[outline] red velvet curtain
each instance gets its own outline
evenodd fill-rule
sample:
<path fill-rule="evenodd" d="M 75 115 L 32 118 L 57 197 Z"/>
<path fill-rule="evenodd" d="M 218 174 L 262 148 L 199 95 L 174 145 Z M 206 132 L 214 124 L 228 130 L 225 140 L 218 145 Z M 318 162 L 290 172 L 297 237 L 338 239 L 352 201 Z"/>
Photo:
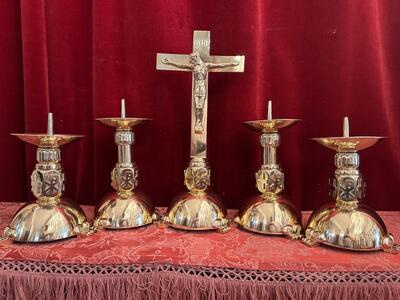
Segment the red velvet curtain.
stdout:
<path fill-rule="evenodd" d="M 285 171 L 286 193 L 301 209 L 312 209 L 329 200 L 328 178 L 333 172 L 333 152 L 310 141 L 311 137 L 340 135 L 343 116 L 350 116 L 351 134 L 388 136 L 385 141 L 361 153 L 361 167 L 368 185 L 366 202 L 375 209 L 399 210 L 398 191 L 400 184 L 400 2 L 396 0 L 281 1 L 213 0 L 191 1 L 144 1 L 20 0 L 1 0 L 0 5 L 0 87 L 1 118 L 0 137 L 1 148 L 0 165 L 1 201 L 26 201 L 29 197 L 29 175 L 33 168 L 35 149 L 10 136 L 10 132 L 44 132 L 46 123 L 46 113 L 50 110 L 55 114 L 55 132 L 85 134 L 85 139 L 64 147 L 63 160 L 67 178 L 67 194 L 81 204 L 96 204 L 104 194 L 110 190 L 110 172 L 117 159 L 112 130 L 94 122 L 93 118 L 119 115 L 119 99 L 127 98 L 127 115 L 153 118 L 154 122 L 137 128 L 134 158 L 140 170 L 140 187 L 158 205 L 167 205 L 176 194 L 183 190 L 183 171 L 189 159 L 189 141 L 191 78 L 190 73 L 155 71 L 156 52 L 191 53 L 193 29 L 211 30 L 211 53 L 218 55 L 246 54 L 245 73 L 211 73 L 209 84 L 209 160 L 212 170 L 212 189 L 222 196 L 227 207 L 239 207 L 248 196 L 255 193 L 254 173 L 260 165 L 261 153 L 257 135 L 242 126 L 242 121 L 266 117 L 266 99 L 273 99 L 275 117 L 302 118 L 302 122 L 294 127 L 283 130 L 279 159 Z"/>

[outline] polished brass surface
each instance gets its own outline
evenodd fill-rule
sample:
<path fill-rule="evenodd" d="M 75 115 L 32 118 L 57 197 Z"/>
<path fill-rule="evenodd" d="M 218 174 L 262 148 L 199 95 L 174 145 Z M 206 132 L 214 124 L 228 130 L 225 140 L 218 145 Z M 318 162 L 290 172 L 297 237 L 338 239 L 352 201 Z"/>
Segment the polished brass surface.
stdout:
<path fill-rule="evenodd" d="M 310 216 L 305 232 L 304 243 L 311 246 L 315 246 L 323 244 L 338 248 L 356 251 L 369 251 L 382 250 L 396 254 L 400 252 L 400 246 L 395 244 L 392 235 L 387 232 L 385 224 L 376 212 L 361 203 L 365 193 L 365 183 L 359 169 L 360 160 L 357 151 L 373 146 L 383 138 L 374 136 L 350 136 L 348 117 L 344 119 L 343 137 L 338 137 L 316 138 L 315 140 L 324 146 L 337 152 L 335 156 L 335 164 L 336 168 L 335 173 L 331 182 L 333 189 L 331 194 L 335 201 L 324 205 Z"/>
<path fill-rule="evenodd" d="M 166 214 L 162 219 L 166 224 L 172 227 L 181 229 L 192 230 L 216 230 L 223 232 L 229 230 L 228 221 L 226 217 L 226 211 L 217 195 L 210 193 L 201 192 L 197 193 L 187 192 L 178 196 L 169 208 Z"/>
<path fill-rule="evenodd" d="M 250 198 L 240 210 L 238 216 L 234 219 L 242 228 L 258 233 L 274 235 L 284 235 L 293 239 L 297 239 L 301 238 L 301 216 L 299 212 L 289 200 L 280 193 L 284 190 L 284 174 L 277 161 L 276 154 L 276 150 L 280 143 L 280 137 L 278 129 L 290 126 L 301 120 L 297 119 L 272 119 L 272 102 L 268 101 L 268 119 L 262 120 L 249 121 L 244 123 L 248 127 L 261 133 L 260 142 L 263 149 L 263 163 L 260 169 L 255 175 L 256 181 L 256 187 L 261 194 Z"/>
<path fill-rule="evenodd" d="M 385 137 L 371 136 L 352 136 L 350 137 L 333 137 L 313 138 L 313 140 L 328 148 L 329 148 L 338 152 L 353 152 L 363 150 L 373 146 L 382 139 Z"/>
<path fill-rule="evenodd" d="M 207 117 L 208 95 L 208 72 L 244 72 L 244 56 L 210 56 L 210 31 L 194 31 L 193 40 L 193 49 L 191 54 L 187 55 L 158 53 L 156 66 L 157 70 L 181 71 L 192 71 L 191 139 L 190 155 L 191 159 L 189 165 L 184 172 L 184 183 L 189 192 L 180 196 L 177 201 L 171 204 L 168 215 L 159 222 L 160 226 L 170 225 L 176 228 L 191 230 L 205 230 L 216 229 L 220 231 L 225 231 L 229 229 L 226 213 L 219 201 L 217 196 L 209 192 L 211 172 L 206 160 L 207 154 Z"/>
<path fill-rule="evenodd" d="M 95 212 L 96 218 L 94 222 L 94 226 L 100 226 L 99 222 L 106 220 L 109 225 L 105 227 L 111 229 L 119 229 L 139 227 L 149 224 L 153 222 L 152 217 L 154 209 L 147 199 L 142 193 L 136 192 L 128 196 L 123 198 L 114 192 L 107 195 L 103 198 L 101 203 L 96 207 Z"/>
<path fill-rule="evenodd" d="M 29 202 L 16 212 L 12 220 L 10 226 L 5 229 L 4 234 L 4 238 L 9 238 L 15 241 L 24 242 L 46 242 L 59 240 L 82 234 L 88 234 L 90 226 L 82 209 L 72 201 L 63 197 L 65 176 L 61 166 L 61 153 L 59 147 L 75 140 L 81 137 L 80 135 L 73 135 L 53 134 L 53 122 L 52 113 L 48 114 L 48 130 L 47 134 L 12 134 L 24 141 L 38 146 L 36 153 L 37 163 L 31 177 L 32 194 L 37 198 L 35 202 Z"/>
<path fill-rule="evenodd" d="M 245 125 L 251 129 L 265 133 L 272 132 L 277 132 L 277 130 L 283 128 L 291 126 L 295 124 L 301 120 L 299 119 L 272 119 L 270 120 L 258 120 L 248 121 L 244 122 Z"/>
<path fill-rule="evenodd" d="M 313 237 L 310 242 L 315 243 L 321 243 L 338 248 L 362 251 L 373 251 L 384 248 L 383 243 L 388 236 L 387 230 L 382 220 L 376 212 L 364 205 L 359 204 L 354 207 L 348 207 L 336 204 L 332 202 L 326 204 L 312 214 L 308 223 L 306 231 L 306 237 Z"/>
<path fill-rule="evenodd" d="M 301 215 L 290 201 L 286 197 L 281 195 L 277 197 L 270 197 L 263 195 L 258 195 L 248 200 L 248 201 L 245 207 L 240 210 L 238 216 L 234 219 L 240 226 L 250 231 L 264 234 L 277 235 L 287 235 L 293 237 L 299 238 L 301 233 Z"/>
<path fill-rule="evenodd" d="M 77 233 L 76 228 L 87 220 L 84 213 L 80 207 L 71 201 L 65 198 L 61 198 L 57 203 L 42 204 L 37 202 L 30 202 L 24 205 L 13 218 L 6 233 L 8 237 L 16 241 L 29 242 L 42 242 L 55 241 L 75 236 Z"/>
<path fill-rule="evenodd" d="M 135 126 L 141 124 L 145 122 L 151 121 L 151 119 L 147 118 L 97 118 L 96 120 L 108 126 L 123 129 L 130 129 Z"/>
<path fill-rule="evenodd" d="M 101 118 L 96 120 L 106 125 L 116 128 L 115 136 L 114 140 L 118 148 L 118 160 L 111 174 L 111 185 L 116 191 L 105 196 L 95 210 L 94 226 L 98 228 L 117 229 L 133 228 L 151 224 L 153 221 L 154 208 L 151 203 L 143 193 L 137 191 L 138 181 L 138 170 L 131 156 L 131 148 L 135 141 L 135 136 L 132 128 L 137 125 L 152 120 L 147 118 L 127 118 L 125 112 L 125 99 L 121 100 L 121 118 Z"/>
<path fill-rule="evenodd" d="M 61 146 L 71 142 L 84 136 L 82 135 L 73 135 L 57 134 L 50 136 L 49 136 L 45 134 L 40 134 L 18 133 L 12 133 L 11 135 L 15 136 L 22 140 L 26 142 L 37 146 L 41 145 L 48 146 L 46 145 L 57 146 Z"/>

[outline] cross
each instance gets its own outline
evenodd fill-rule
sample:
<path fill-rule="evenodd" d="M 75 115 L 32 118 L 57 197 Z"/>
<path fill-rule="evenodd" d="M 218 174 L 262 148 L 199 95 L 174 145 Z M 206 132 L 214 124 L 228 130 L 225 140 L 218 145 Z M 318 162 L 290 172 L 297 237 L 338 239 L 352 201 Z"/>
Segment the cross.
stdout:
<path fill-rule="evenodd" d="M 192 101 L 191 124 L 191 157 L 206 158 L 207 142 L 207 113 L 208 91 L 208 72 L 244 72 L 244 56 L 210 56 L 210 31 L 194 31 L 193 40 L 193 50 L 191 54 L 171 54 L 157 53 L 157 61 L 156 70 L 181 71 L 188 71 L 192 72 Z"/>

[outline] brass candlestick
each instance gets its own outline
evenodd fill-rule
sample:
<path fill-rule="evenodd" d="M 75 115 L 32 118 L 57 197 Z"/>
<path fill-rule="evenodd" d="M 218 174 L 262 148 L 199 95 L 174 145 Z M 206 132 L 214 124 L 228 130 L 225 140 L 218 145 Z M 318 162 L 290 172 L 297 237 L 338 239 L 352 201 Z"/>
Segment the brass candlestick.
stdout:
<path fill-rule="evenodd" d="M 276 154 L 276 150 L 280 143 L 280 136 L 278 129 L 291 126 L 300 120 L 296 119 L 272 119 L 272 102 L 268 101 L 268 116 L 267 120 L 259 120 L 244 122 L 248 127 L 261 133 L 260 142 L 263 149 L 263 163 L 260 170 L 255 174 L 256 180 L 256 187 L 261 194 L 250 198 L 244 206 L 240 209 L 235 221 L 243 228 L 254 232 L 273 235 L 285 235 L 295 239 L 301 238 L 301 215 L 291 202 L 285 196 L 281 194 L 284 188 L 284 174 L 277 161 Z"/>
<path fill-rule="evenodd" d="M 229 229 L 226 211 L 218 196 L 209 191 L 211 172 L 207 162 L 207 116 L 208 94 L 208 72 L 244 72 L 244 56 L 210 56 L 210 31 L 194 31 L 193 44 L 193 51 L 190 55 L 157 53 L 157 70 L 192 71 L 192 102 L 191 125 L 191 159 L 189 165 L 184 172 L 184 182 L 188 192 L 179 195 L 169 207 L 167 213 L 162 219 L 163 224 L 182 229 L 191 230 L 210 230 L 215 229 L 224 233 Z"/>
<path fill-rule="evenodd" d="M 360 163 L 358 151 L 368 148 L 376 144 L 383 137 L 371 136 L 350 136 L 348 118 L 344 118 L 343 137 L 336 137 L 314 138 L 314 140 L 326 147 L 336 151 L 335 160 L 336 171 L 331 183 L 333 187 L 332 195 L 336 202 L 327 203 L 319 209 L 313 212 L 309 220 L 306 228 L 304 241 L 307 245 L 314 246 L 322 244 L 344 249 L 360 251 L 370 251 L 382 249 L 383 251 L 397 254 L 400 250 L 400 246 L 394 243 L 394 239 L 392 235 L 387 232 L 385 224 L 378 214 L 373 210 L 360 202 L 364 196 L 365 184 L 362 176 L 358 168 Z"/>
<path fill-rule="evenodd" d="M 146 225 L 152 223 L 152 216 L 154 212 L 154 208 L 145 195 L 136 190 L 138 183 L 138 170 L 131 158 L 131 146 L 134 142 L 135 137 L 132 128 L 137 125 L 150 120 L 145 118 L 127 118 L 125 115 L 125 101 L 121 100 L 121 118 L 101 118 L 96 120 L 106 125 L 116 128 L 115 137 L 115 142 L 118 147 L 118 162 L 113 170 L 111 174 L 112 186 L 116 191 L 105 196 L 95 210 L 94 227 L 102 227 L 112 229 L 117 229 L 132 228 Z"/>
<path fill-rule="evenodd" d="M 33 202 L 29 202 L 22 207 L 18 211 L 14 216 L 9 226 L 4 230 L 4 238 L 9 238 L 15 241 L 24 242 L 44 242 L 60 240 L 81 234 L 85 234 L 89 231 L 90 227 L 85 215 L 81 208 L 73 202 L 63 197 L 64 185 L 64 174 L 61 165 L 61 158 L 60 147 L 83 136 L 75 135 L 53 134 L 53 124 L 52 113 L 48 114 L 48 130 L 47 134 L 12 134 L 26 142 L 38 146 L 36 154 L 37 163 L 31 177 L 32 192 L 37 199 Z"/>

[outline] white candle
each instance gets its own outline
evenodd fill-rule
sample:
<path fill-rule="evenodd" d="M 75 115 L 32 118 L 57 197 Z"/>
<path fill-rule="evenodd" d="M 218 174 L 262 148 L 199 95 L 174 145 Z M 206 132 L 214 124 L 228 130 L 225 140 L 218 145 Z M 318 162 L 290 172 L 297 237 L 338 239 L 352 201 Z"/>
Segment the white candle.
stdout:
<path fill-rule="evenodd" d="M 49 112 L 48 115 L 47 131 L 47 135 L 52 136 L 53 134 L 53 114 Z"/>
<path fill-rule="evenodd" d="M 122 99 L 121 102 L 121 118 L 125 118 L 126 117 L 125 104 L 125 99 Z"/>
<path fill-rule="evenodd" d="M 343 137 L 349 137 L 349 121 L 348 117 L 345 117 L 343 123 Z"/>
<path fill-rule="evenodd" d="M 270 100 L 269 99 L 268 104 L 267 119 L 270 120 L 272 120 L 272 101 Z"/>

